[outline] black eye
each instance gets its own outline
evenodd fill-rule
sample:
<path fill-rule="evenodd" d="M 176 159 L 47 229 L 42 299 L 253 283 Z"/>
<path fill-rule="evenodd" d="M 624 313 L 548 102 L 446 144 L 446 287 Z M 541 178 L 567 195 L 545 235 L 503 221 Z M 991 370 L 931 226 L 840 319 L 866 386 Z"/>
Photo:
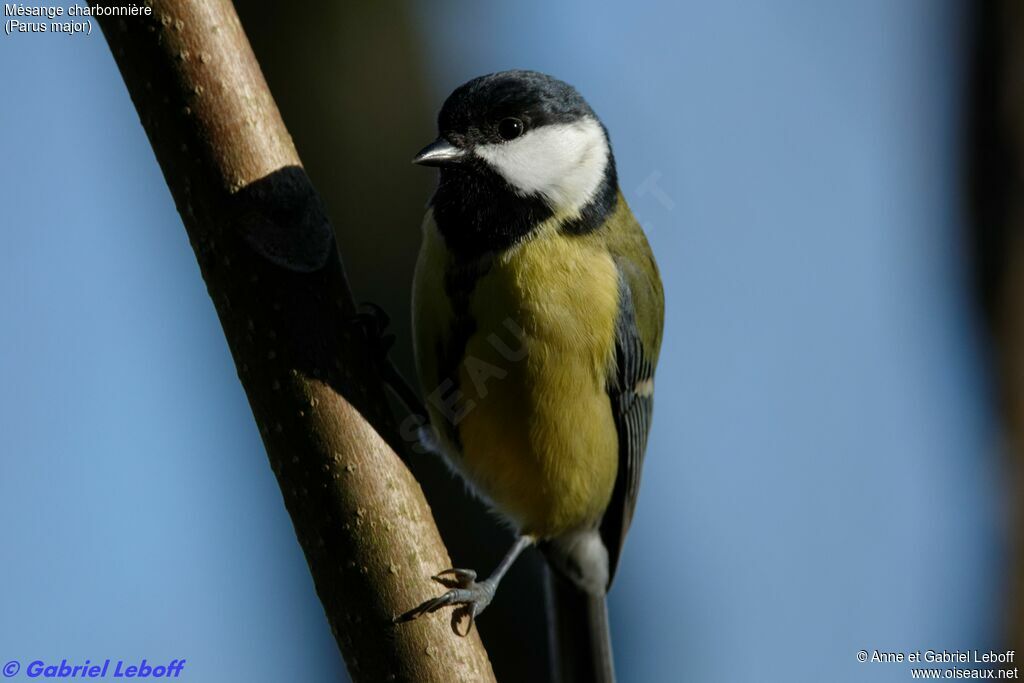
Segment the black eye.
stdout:
<path fill-rule="evenodd" d="M 522 121 L 516 118 L 509 117 L 502 120 L 498 125 L 498 133 L 501 138 L 506 141 L 514 139 L 520 136 L 524 131 L 524 125 Z"/>

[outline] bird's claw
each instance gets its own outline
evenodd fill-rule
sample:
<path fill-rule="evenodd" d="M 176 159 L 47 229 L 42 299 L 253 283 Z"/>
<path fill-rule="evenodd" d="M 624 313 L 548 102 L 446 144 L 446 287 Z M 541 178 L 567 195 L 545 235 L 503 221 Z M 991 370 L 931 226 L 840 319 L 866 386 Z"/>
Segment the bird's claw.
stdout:
<path fill-rule="evenodd" d="M 372 302 L 362 302 L 358 307 L 358 312 L 349 318 L 350 322 L 360 327 L 367 339 L 376 344 L 381 363 L 386 358 L 391 347 L 396 341 L 395 335 L 386 332 L 390 322 L 390 317 L 380 306 Z"/>
<path fill-rule="evenodd" d="M 397 623 L 412 621 L 426 614 L 436 612 L 444 607 L 455 606 L 452 618 L 452 629 L 457 635 L 464 636 L 469 633 L 477 616 L 490 604 L 495 592 L 495 586 L 487 580 L 476 582 L 477 573 L 469 569 L 450 568 L 430 578 L 436 582 L 450 589 L 440 596 L 429 600 L 393 620 Z M 468 616 L 468 625 L 464 631 L 460 631 L 458 624 Z"/>
<path fill-rule="evenodd" d="M 383 308 L 374 302 L 364 301 L 358 305 L 358 311 L 355 317 L 376 323 L 380 329 L 386 328 L 390 322 L 390 317 Z"/>
<path fill-rule="evenodd" d="M 477 577 L 477 573 L 471 569 L 449 568 L 431 577 L 432 580 L 448 588 L 468 588 L 474 583 Z"/>

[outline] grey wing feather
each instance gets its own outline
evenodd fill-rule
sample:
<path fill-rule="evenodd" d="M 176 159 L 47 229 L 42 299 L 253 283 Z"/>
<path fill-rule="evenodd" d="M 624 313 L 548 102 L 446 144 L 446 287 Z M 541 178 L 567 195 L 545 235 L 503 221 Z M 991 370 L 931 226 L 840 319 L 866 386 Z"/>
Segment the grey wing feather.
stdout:
<path fill-rule="evenodd" d="M 608 382 L 607 388 L 619 441 L 619 469 L 611 500 L 601 523 L 600 534 L 609 556 L 609 586 L 614 576 L 623 542 L 632 518 L 638 494 L 644 455 L 651 422 L 653 403 L 652 383 L 654 370 L 654 360 L 647 355 L 638 330 L 632 294 L 626 278 L 619 272 L 620 306 L 616 327 L 615 351 L 616 367 Z"/>

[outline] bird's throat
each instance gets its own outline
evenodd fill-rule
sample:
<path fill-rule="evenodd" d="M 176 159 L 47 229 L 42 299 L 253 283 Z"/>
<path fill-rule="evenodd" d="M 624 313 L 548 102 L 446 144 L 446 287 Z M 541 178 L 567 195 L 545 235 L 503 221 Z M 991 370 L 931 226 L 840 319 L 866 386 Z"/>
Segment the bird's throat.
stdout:
<path fill-rule="evenodd" d="M 555 216 L 555 212 L 540 195 L 521 195 L 498 174 L 482 165 L 441 169 L 438 188 L 431 201 L 435 221 L 447 247 L 458 260 L 475 260 L 487 254 L 501 253 L 526 239 L 540 226 Z M 562 221 L 560 231 L 576 235 L 586 234 L 600 227 L 615 208 L 617 194 L 614 165 L 610 165 L 593 199 L 576 214 Z"/>

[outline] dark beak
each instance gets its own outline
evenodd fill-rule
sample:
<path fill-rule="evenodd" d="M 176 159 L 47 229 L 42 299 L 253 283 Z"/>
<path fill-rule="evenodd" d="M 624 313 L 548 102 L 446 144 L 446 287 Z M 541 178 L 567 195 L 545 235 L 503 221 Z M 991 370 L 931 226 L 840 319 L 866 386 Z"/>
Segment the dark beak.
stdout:
<path fill-rule="evenodd" d="M 413 159 L 411 163 L 426 166 L 441 166 L 457 164 L 464 158 L 466 151 L 453 145 L 443 137 L 439 138 L 424 148 Z"/>

